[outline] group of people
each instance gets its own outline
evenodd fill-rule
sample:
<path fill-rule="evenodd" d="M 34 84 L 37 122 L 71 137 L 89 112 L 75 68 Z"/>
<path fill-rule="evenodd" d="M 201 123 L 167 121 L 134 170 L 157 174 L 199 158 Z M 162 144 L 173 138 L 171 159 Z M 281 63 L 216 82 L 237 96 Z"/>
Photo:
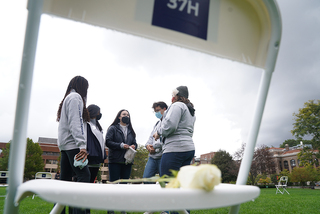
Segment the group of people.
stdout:
<path fill-rule="evenodd" d="M 113 122 L 108 129 L 104 141 L 103 130 L 99 122 L 102 115 L 98 106 L 93 104 L 86 107 L 88 86 L 88 82 L 83 76 L 76 76 L 70 82 L 67 88 L 65 95 L 60 104 L 57 115 L 57 121 L 59 122 L 58 133 L 58 144 L 61 154 L 61 164 L 60 180 L 72 181 L 75 176 L 77 182 L 94 182 L 98 172 L 100 164 L 106 159 L 105 147 L 108 147 L 108 155 L 109 181 L 115 181 L 119 179 L 129 179 L 133 162 L 133 160 L 126 159 L 128 150 L 136 150 L 138 146 L 136 142 L 136 134 L 132 126 L 129 111 L 124 109 L 120 110 L 116 116 Z M 192 138 L 193 134 L 195 119 L 195 110 L 192 103 L 188 99 L 189 94 L 187 86 L 180 86 L 173 90 L 172 99 L 172 104 L 168 107 L 165 102 L 157 102 L 152 105 L 155 115 L 159 120 L 155 125 L 149 138 L 145 146 L 149 153 L 149 157 L 145 169 L 143 177 L 148 178 L 153 176 L 158 173 L 162 176 L 167 175 L 171 176 L 171 170 L 179 170 L 181 166 L 189 165 L 194 156 L 195 148 Z M 73 208 L 73 214 L 84 214 L 91 213 L 89 209 Z M 111 214 L 115 212 L 111 211 L 107 212 Z"/>

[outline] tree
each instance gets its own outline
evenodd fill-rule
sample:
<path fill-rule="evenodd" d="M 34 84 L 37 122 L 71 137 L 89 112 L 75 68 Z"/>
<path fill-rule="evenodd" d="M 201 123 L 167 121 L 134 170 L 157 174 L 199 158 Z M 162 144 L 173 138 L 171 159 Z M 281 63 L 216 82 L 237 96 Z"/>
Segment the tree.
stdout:
<path fill-rule="evenodd" d="M 259 183 L 261 183 L 265 185 L 271 183 L 271 179 L 268 177 L 264 177 L 266 178 L 260 178 L 258 182 Z"/>
<path fill-rule="evenodd" d="M 138 178 L 142 178 L 143 176 L 144 171 L 148 158 L 149 151 L 144 147 L 145 146 L 139 145 L 137 151 L 137 152 L 134 159 L 134 164 L 133 164 L 130 178 L 134 178 L 132 179 Z"/>
<path fill-rule="evenodd" d="M 290 176 L 291 182 L 300 182 L 301 185 L 305 185 L 306 182 L 309 181 L 313 182 L 317 180 L 317 172 L 313 166 L 309 165 L 310 166 L 300 168 L 298 167 L 297 167 L 293 169 Z"/>
<path fill-rule="evenodd" d="M 11 141 L 10 141 L 6 144 L 6 148 L 4 148 L 2 152 L 3 156 L 0 160 L 0 170 L 3 171 L 8 171 L 8 165 L 10 149 Z"/>
<path fill-rule="evenodd" d="M 38 143 L 34 143 L 31 139 L 27 138 L 27 144 L 26 155 L 24 173 L 24 179 L 27 180 L 34 178 L 35 174 L 40 171 L 43 171 L 44 165 L 44 163 L 42 159 L 42 154 L 43 152 L 41 148 Z M 2 153 L 5 155 L 1 158 L 0 163 L 1 170 L 3 170 L 7 171 L 8 169 L 8 162 L 10 150 L 10 143 L 11 145 L 10 141 L 6 146 L 6 150 Z"/>
<path fill-rule="evenodd" d="M 319 148 L 320 146 L 320 100 L 314 101 L 316 100 L 309 100 L 308 102 L 304 103 L 304 108 L 300 108 L 298 113 L 292 113 L 295 118 L 295 123 L 293 123 L 294 126 L 292 131 L 291 132 L 298 140 L 302 139 L 302 137 L 308 136 L 312 137 L 311 141 L 314 148 Z"/>
<path fill-rule="evenodd" d="M 303 144 L 311 144 L 313 143 L 309 140 L 304 140 L 300 139 L 300 140 L 294 139 L 289 139 L 285 140 L 281 145 L 280 143 L 280 148 L 285 148 L 285 146 L 287 143 L 289 147 L 292 147 L 300 144 L 300 143 L 302 140 Z"/>
<path fill-rule="evenodd" d="M 299 166 L 303 166 L 305 167 L 310 165 L 313 166 L 316 162 L 315 158 L 312 156 L 314 156 L 317 154 L 313 152 L 314 151 L 309 148 L 305 147 L 297 154 L 299 160 L 300 160 Z"/>
<path fill-rule="evenodd" d="M 255 149 L 251 166 L 248 179 L 249 184 L 256 185 L 257 182 L 259 178 L 258 177 L 259 174 L 264 175 L 270 175 L 274 173 L 275 173 L 275 164 L 273 158 L 273 157 L 267 146 L 263 145 L 261 145 L 261 146 Z M 242 160 L 245 147 L 245 144 L 242 144 L 242 147 L 236 152 L 234 156 L 238 161 L 239 165 L 241 164 L 241 160 Z"/>
<path fill-rule="evenodd" d="M 222 181 L 223 183 L 227 183 L 233 181 L 235 181 L 237 177 L 237 168 L 235 162 L 236 161 L 233 161 L 232 157 L 229 153 L 224 150 L 219 150 L 219 151 L 215 153 L 214 157 L 211 159 L 211 163 L 216 165 L 221 171 L 222 175 Z"/>
<path fill-rule="evenodd" d="M 37 143 L 35 143 L 32 141 L 33 140 L 28 138 L 27 140 L 27 144 L 26 157 L 25 163 L 24 178 L 28 180 L 34 177 L 37 172 L 42 171 L 43 171 L 44 165 L 44 163 L 42 157 L 43 152 L 39 144 Z"/>

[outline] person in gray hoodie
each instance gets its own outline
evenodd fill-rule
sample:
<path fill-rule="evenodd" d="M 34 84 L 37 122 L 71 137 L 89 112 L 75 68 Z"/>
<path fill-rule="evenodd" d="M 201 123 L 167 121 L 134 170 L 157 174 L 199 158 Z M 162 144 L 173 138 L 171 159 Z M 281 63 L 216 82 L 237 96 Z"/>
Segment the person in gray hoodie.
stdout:
<path fill-rule="evenodd" d="M 192 138 L 194 129 L 195 117 L 195 110 L 192 104 L 188 98 L 189 95 L 187 86 L 180 86 L 173 90 L 172 100 L 172 104 L 167 110 L 164 114 L 161 124 L 157 129 L 153 136 L 156 140 L 160 138 L 160 135 L 163 139 L 163 154 L 161 159 L 160 170 L 160 176 L 167 175 L 172 176 L 171 170 L 179 170 L 181 166 L 190 165 L 195 153 L 195 148 L 194 143 Z"/>
<path fill-rule="evenodd" d="M 58 131 L 58 146 L 61 153 L 61 158 L 60 165 L 61 169 L 60 180 L 68 181 L 72 181 L 73 174 L 75 174 L 77 178 L 77 182 L 90 182 L 90 172 L 87 165 L 82 168 L 74 166 L 74 160 L 82 160 L 84 163 L 87 158 L 86 141 L 86 122 L 91 120 L 86 106 L 86 100 L 88 85 L 88 81 L 84 77 L 76 76 L 70 82 L 68 86 L 64 97 L 59 106 L 57 117 L 57 121 L 59 122 Z M 72 213 L 85 213 L 85 209 L 75 208 Z"/>

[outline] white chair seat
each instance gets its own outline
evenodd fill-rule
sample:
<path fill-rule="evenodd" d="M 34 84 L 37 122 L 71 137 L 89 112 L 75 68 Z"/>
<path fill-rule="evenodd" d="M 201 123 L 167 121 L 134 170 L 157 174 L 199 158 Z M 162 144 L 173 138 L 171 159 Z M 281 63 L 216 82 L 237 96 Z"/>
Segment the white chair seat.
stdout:
<path fill-rule="evenodd" d="M 176 189 L 162 188 L 157 184 L 102 184 L 84 183 L 70 182 L 55 180 L 41 180 L 32 180 L 19 185 L 15 199 L 15 203 L 17 203 L 28 195 L 36 194 L 45 200 L 50 202 L 79 207 L 106 210 L 117 210 L 140 211 L 155 211 L 172 210 L 195 209 L 206 209 L 230 206 L 243 203 L 254 199 L 258 197 L 260 193 L 260 189 L 254 186 L 225 184 L 221 184 L 216 186 L 213 191 L 207 192 L 203 190 L 193 189 Z"/>

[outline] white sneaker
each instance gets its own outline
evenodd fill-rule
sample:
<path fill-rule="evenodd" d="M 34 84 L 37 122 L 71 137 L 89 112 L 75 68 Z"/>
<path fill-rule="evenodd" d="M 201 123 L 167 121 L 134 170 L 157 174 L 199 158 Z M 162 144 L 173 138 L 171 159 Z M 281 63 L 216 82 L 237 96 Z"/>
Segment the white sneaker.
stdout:
<path fill-rule="evenodd" d="M 150 212 L 146 211 L 148 212 L 144 212 L 144 214 L 153 214 L 155 212 Z"/>

